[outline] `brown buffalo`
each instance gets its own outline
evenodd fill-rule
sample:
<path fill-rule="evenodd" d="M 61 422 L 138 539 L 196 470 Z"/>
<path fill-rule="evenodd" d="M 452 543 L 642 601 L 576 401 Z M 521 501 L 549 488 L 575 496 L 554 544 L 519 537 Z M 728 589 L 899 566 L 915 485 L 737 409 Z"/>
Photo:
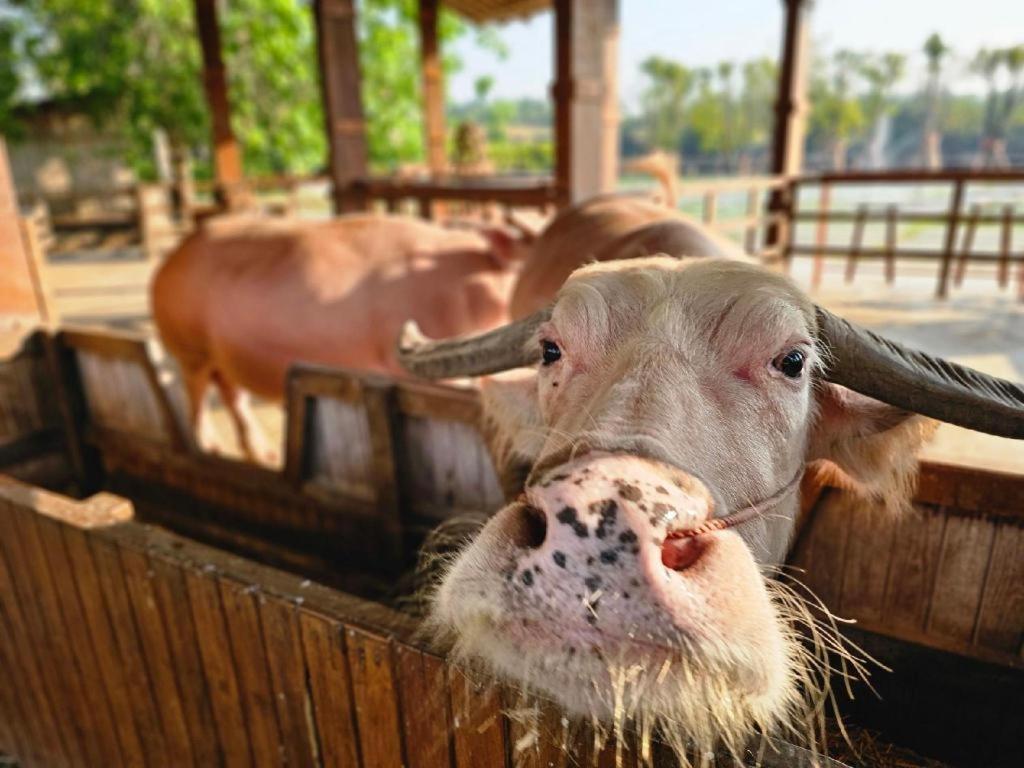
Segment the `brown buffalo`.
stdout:
<path fill-rule="evenodd" d="M 301 361 L 400 374 L 392 347 L 403 321 L 411 316 L 438 335 L 457 335 L 490 328 L 507 320 L 507 301 L 519 252 L 515 240 L 499 229 L 478 232 L 447 229 L 417 219 L 395 216 L 355 215 L 322 222 L 261 220 L 238 216 L 213 222 L 183 242 L 158 270 L 152 285 L 152 312 L 163 343 L 180 363 L 191 408 L 191 421 L 199 442 L 205 443 L 203 399 L 211 382 L 217 386 L 235 422 L 243 450 L 249 457 L 272 458 L 274 451 L 262 437 L 249 408 L 248 393 L 281 400 L 288 366 Z"/>

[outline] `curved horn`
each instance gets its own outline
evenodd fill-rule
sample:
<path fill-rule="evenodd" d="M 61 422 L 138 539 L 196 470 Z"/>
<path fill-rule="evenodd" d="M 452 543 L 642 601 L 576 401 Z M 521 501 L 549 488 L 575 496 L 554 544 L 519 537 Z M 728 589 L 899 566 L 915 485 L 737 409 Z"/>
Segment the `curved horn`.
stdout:
<path fill-rule="evenodd" d="M 967 367 L 908 348 L 865 329 L 856 326 L 822 308 L 817 306 L 818 335 L 830 351 L 824 375 L 828 380 L 897 407 L 974 430 L 1017 439 L 1024 439 L 1024 386 L 976 371 Z"/>
<path fill-rule="evenodd" d="M 480 335 L 454 339 L 432 340 L 424 336 L 415 321 L 407 321 L 403 327 L 398 344 L 398 360 L 405 369 L 416 376 L 429 379 L 439 379 L 482 375 L 534 364 L 539 358 L 539 349 L 530 345 L 537 328 L 549 319 L 552 309 L 544 308 L 527 317 Z"/>

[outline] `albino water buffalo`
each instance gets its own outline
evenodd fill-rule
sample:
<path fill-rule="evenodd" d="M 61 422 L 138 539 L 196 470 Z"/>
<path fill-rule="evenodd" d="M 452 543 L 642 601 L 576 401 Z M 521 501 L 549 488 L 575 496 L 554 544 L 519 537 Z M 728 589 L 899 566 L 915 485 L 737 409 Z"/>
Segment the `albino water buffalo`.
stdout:
<path fill-rule="evenodd" d="M 163 343 L 180 363 L 191 408 L 191 421 L 200 444 L 205 443 L 203 398 L 211 382 L 218 388 L 236 424 L 241 446 L 250 458 L 272 459 L 274 448 L 266 444 L 249 409 L 247 392 L 274 399 L 283 398 L 287 367 L 300 361 L 400 374 L 392 349 L 403 320 L 411 316 L 438 335 L 457 335 L 489 328 L 506 321 L 508 297 L 519 253 L 516 240 L 498 229 L 476 232 L 447 229 L 416 219 L 396 216 L 353 215 L 322 222 L 229 218 L 211 223 L 182 243 L 158 270 L 152 285 L 152 312 Z"/>
<path fill-rule="evenodd" d="M 429 378 L 480 375 L 533 366 L 514 377 L 494 377 L 484 383 L 485 432 L 500 473 L 520 480 L 521 495 L 493 516 L 446 568 L 432 601 L 432 625 L 454 640 L 455 655 L 556 702 L 574 715 L 661 733 L 679 751 L 724 745 L 737 751 L 755 732 L 798 738 L 808 730 L 821 667 L 797 638 L 798 608 L 770 572 L 783 558 L 794 525 L 799 483 L 808 461 L 833 461 L 853 489 L 898 508 L 905 503 L 916 472 L 915 454 L 937 419 L 1019 439 L 1024 438 L 1024 388 L 900 346 L 818 308 L 788 278 L 742 260 L 658 257 L 586 265 L 571 276 L 550 306 L 500 329 L 468 339 L 429 341 L 410 324 L 401 343 L 402 361 L 412 373 Z"/>

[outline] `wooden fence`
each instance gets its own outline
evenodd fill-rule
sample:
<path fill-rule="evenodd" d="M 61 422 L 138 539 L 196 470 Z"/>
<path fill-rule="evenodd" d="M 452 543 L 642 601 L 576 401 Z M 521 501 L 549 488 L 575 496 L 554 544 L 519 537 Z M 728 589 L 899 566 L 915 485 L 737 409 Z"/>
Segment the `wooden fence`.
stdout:
<path fill-rule="evenodd" d="M 1013 245 L 1014 228 L 1024 224 L 1024 170 L 1000 171 L 884 172 L 837 173 L 797 177 L 790 182 L 788 219 L 790 224 L 785 249 L 786 260 L 797 254 L 813 256 L 812 286 L 820 285 L 825 257 L 846 258 L 845 280 L 853 281 L 859 263 L 866 259 L 884 261 L 886 279 L 891 283 L 895 278 L 897 260 L 926 260 L 938 263 L 936 295 L 941 298 L 947 297 L 952 282 L 959 286 L 970 263 L 996 265 L 999 287 L 1008 287 L 1012 267 L 1016 266 L 1018 295 L 1024 301 L 1024 241 Z M 944 193 L 945 204 L 940 208 L 926 208 L 895 202 L 868 204 L 858 199 L 852 204 L 841 205 L 842 193 L 882 186 L 886 194 L 904 196 L 909 190 L 934 189 Z M 915 247 L 900 242 L 901 226 L 933 227 L 941 232 L 941 243 Z M 1019 192 L 1022 202 L 993 202 L 984 200 L 985 193 L 995 188 Z M 978 232 L 993 227 L 998 234 L 996 247 L 979 248 Z M 849 242 L 836 242 L 830 235 L 830 225 L 849 225 Z M 867 233 L 874 224 L 882 228 L 880 243 L 866 244 Z M 801 235 L 800 223 L 813 224 L 813 242 Z"/>
<path fill-rule="evenodd" d="M 198 453 L 185 432 L 173 397 L 143 340 L 122 335 L 64 332 L 54 337 L 38 334 L 20 355 L 0 366 L 0 470 L 38 484 L 0 483 L 0 609 L 8 632 L 0 633 L 0 674 L 14 683 L 0 688 L 0 743 L 29 765 L 125 764 L 215 762 L 375 765 L 588 765 L 567 760 L 559 719 L 542 724 L 538 741 L 504 713 L 518 707 L 505 691 L 476 688 L 413 640 L 413 620 L 336 590 L 373 597 L 390 593 L 427 529 L 451 513 L 495 509 L 503 499 L 476 428 L 480 408 L 473 392 L 318 369 L 296 369 L 289 382 L 285 467 L 277 472 Z M 897 669 L 876 683 L 886 695 L 882 704 L 857 701 L 862 721 L 899 731 L 903 742 L 925 753 L 938 748 L 973 765 L 1001 765 L 1024 749 L 1015 704 L 1024 694 L 1024 572 L 1024 478 L 927 464 L 917 499 L 920 518 L 896 520 L 836 489 L 822 495 L 792 559 L 831 608 L 862 622 L 861 641 Z M 184 539 L 181 535 L 263 562 L 263 566 Z M 42 489 L 41 485 L 82 495 L 77 502 Z M 518 754 L 516 745 L 535 744 L 539 753 Z M 286 576 L 267 567 L 268 562 L 302 575 Z M 588 755 L 589 735 L 572 752 Z"/>

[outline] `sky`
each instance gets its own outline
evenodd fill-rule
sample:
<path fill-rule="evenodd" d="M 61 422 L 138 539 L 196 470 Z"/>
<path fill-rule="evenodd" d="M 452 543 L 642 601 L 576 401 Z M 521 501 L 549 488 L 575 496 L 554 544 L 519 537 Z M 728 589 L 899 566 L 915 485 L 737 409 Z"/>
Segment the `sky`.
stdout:
<path fill-rule="evenodd" d="M 911 58 L 905 88 L 910 88 L 922 78 L 923 59 L 919 52 L 925 38 L 935 30 L 962 56 L 956 66 L 962 71 L 965 59 L 981 46 L 996 47 L 1024 43 L 1024 0 L 816 0 L 811 19 L 811 37 L 815 44 L 828 50 L 847 49 L 906 52 Z M 669 57 L 693 66 L 709 65 L 725 59 L 741 60 L 762 56 L 778 57 L 781 40 L 783 0 L 620 0 L 620 98 L 628 107 L 634 104 L 643 84 L 638 72 L 640 61 L 653 54 Z M 511 53 L 504 62 L 474 46 L 469 38 L 456 46 L 465 68 L 451 79 L 450 95 L 456 102 L 472 99 L 474 79 L 485 74 L 495 76 L 494 97 L 515 98 L 527 96 L 545 98 L 552 75 L 551 15 L 548 11 L 525 22 L 512 22 L 498 28 Z M 968 90 L 980 90 L 980 83 L 964 73 L 961 85 Z"/>

